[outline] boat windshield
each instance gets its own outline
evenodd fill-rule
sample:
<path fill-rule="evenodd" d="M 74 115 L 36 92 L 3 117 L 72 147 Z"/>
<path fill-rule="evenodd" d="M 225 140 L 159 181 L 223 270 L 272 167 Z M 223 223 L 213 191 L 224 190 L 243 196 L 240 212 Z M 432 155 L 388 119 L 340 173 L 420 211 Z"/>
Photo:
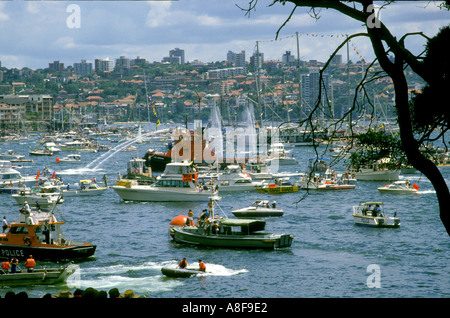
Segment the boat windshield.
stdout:
<path fill-rule="evenodd" d="M 169 187 L 184 188 L 188 188 L 190 187 L 189 182 L 184 182 L 181 180 L 158 180 L 158 181 L 152 184 L 151 187 Z"/>

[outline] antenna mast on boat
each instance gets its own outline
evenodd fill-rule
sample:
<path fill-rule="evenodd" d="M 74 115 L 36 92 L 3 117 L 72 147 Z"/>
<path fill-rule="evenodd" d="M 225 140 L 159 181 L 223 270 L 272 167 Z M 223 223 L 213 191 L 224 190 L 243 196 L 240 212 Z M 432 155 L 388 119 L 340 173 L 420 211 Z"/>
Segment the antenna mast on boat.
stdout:
<path fill-rule="evenodd" d="M 260 61 L 259 44 L 257 40 L 256 42 L 256 59 L 255 63 L 256 63 L 255 67 L 256 73 L 256 83 L 257 99 L 257 103 L 259 115 L 259 125 L 261 129 L 263 126 L 262 114 L 261 110 L 260 99 Z M 262 64 L 262 60 L 261 58 L 261 62 Z"/>
<path fill-rule="evenodd" d="M 149 125 L 151 123 L 150 118 L 150 112 L 148 100 L 148 96 L 146 80 L 145 70 L 143 71 L 144 77 L 145 94 L 145 101 L 147 106 L 148 116 L 148 121 Z"/>
<path fill-rule="evenodd" d="M 297 46 L 297 66 L 299 85 L 299 97 L 298 95 L 299 103 L 299 121 L 303 120 L 302 119 L 302 88 L 301 73 L 300 69 L 301 69 L 300 57 L 299 48 L 299 41 L 298 32 L 296 32 Z"/>

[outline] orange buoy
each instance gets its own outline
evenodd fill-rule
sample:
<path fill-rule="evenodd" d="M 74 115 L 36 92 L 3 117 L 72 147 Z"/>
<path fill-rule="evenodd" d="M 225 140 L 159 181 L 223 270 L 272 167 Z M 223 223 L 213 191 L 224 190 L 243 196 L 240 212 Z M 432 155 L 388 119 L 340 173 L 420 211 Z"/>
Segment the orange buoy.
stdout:
<path fill-rule="evenodd" d="M 56 162 L 59 163 L 60 159 L 58 158 L 56 158 Z"/>
<path fill-rule="evenodd" d="M 184 215 L 180 215 L 176 217 L 171 220 L 170 225 L 178 226 L 182 226 L 186 224 L 186 219 L 187 221 L 188 217 Z"/>

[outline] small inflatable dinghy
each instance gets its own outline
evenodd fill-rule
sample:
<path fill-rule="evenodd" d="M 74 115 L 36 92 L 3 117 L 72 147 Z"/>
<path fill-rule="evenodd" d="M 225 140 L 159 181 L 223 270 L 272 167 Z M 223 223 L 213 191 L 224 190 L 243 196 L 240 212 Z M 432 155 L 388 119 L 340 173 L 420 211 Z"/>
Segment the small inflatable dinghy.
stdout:
<path fill-rule="evenodd" d="M 165 266 L 167 267 L 162 267 L 161 270 L 162 274 L 168 277 L 185 278 L 191 277 L 191 276 L 199 274 L 204 274 L 204 272 L 196 270 L 197 269 L 190 269 L 184 268 L 186 269 Z"/>

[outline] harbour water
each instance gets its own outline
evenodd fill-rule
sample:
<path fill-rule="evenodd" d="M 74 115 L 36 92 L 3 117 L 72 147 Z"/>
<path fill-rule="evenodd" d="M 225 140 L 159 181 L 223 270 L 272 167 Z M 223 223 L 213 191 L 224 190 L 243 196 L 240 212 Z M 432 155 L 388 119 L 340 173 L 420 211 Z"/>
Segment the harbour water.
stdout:
<path fill-rule="evenodd" d="M 204 248 L 182 245 L 173 242 L 168 234 L 169 222 L 175 217 L 192 209 L 197 217 L 206 207 L 205 203 L 145 202 L 125 202 L 111 189 L 98 197 L 69 197 L 55 209 L 56 216 L 67 223 L 62 227 L 67 238 L 97 244 L 97 249 L 94 258 L 76 263 L 80 268 L 67 285 L 58 286 L 0 287 L 0 296 L 11 290 L 15 292 L 26 291 L 30 297 L 37 298 L 47 293 L 55 294 L 65 289 L 88 288 L 107 291 L 116 286 L 122 294 L 127 288 L 146 298 L 414 298 L 450 298 L 450 240 L 439 218 L 438 205 L 435 193 L 429 181 L 419 173 L 399 176 L 421 186 L 417 195 L 380 194 L 376 189 L 388 182 L 358 181 L 354 190 L 322 192 L 313 191 L 303 200 L 299 201 L 306 191 L 278 195 L 260 194 L 256 192 L 234 193 L 222 193 L 216 213 L 233 218 L 231 210 L 247 206 L 257 199 L 275 200 L 284 211 L 283 217 L 267 219 L 268 232 L 293 234 L 294 240 L 290 248 L 271 251 Z M 50 157 L 32 157 L 33 163 L 21 163 L 20 171 L 23 175 L 36 174 L 45 167 L 56 170 L 66 184 L 95 177 L 100 182 L 105 174 L 110 186 L 116 182 L 118 172 L 125 175 L 127 162 L 133 157 L 142 157 L 147 149 L 160 147 L 164 150 L 164 144 L 141 143 L 135 152 L 122 151 L 91 153 L 82 153 L 82 162 L 76 166 L 56 162 L 54 158 L 64 156 L 66 152 Z M 397 229 L 375 229 L 355 226 L 352 215 L 352 207 L 362 201 L 382 201 L 391 216 L 396 211 L 402 225 Z M 161 274 L 161 266 L 178 263 L 184 256 L 192 267 L 201 259 L 206 263 L 208 273 L 203 276 L 186 279 L 167 278 Z M 306 172 L 308 159 L 316 155 L 312 147 L 293 147 L 293 153 L 299 165 L 280 167 L 280 171 L 295 172 Z M 17 218 L 19 207 L 9 194 L 0 194 L 0 213 L 11 222 Z M 34 141 L 22 141 L 14 143 L 5 142 L 0 144 L 0 153 L 10 149 L 25 155 L 35 147 Z M 450 180 L 450 167 L 441 167 L 446 180 Z M 39 266 L 51 267 L 56 264 L 37 261 Z M 100 140 L 102 144 L 116 146 Z"/>

